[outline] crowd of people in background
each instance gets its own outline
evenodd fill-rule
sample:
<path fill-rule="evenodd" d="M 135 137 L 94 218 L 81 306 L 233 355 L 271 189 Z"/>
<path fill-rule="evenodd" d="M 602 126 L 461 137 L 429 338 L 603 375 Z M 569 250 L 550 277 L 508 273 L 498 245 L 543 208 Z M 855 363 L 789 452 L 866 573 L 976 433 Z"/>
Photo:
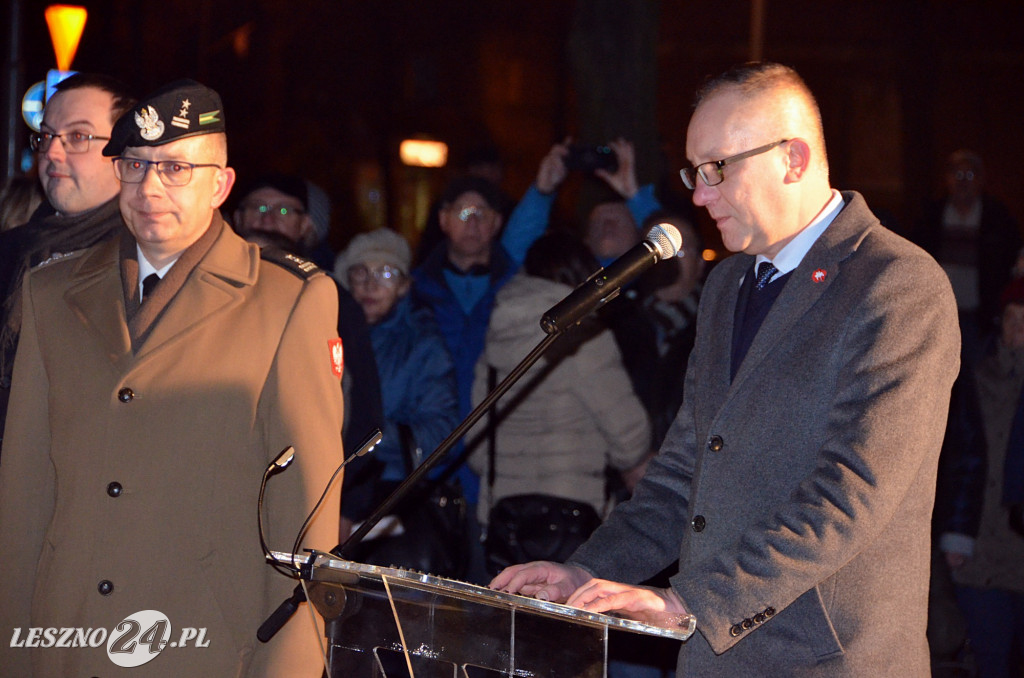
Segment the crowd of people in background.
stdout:
<path fill-rule="evenodd" d="M 315 263 L 335 276 L 339 298 L 337 330 L 344 342 L 344 438 L 347 451 L 376 426 L 385 434 L 374 456 L 353 460 L 345 475 L 338 543 L 347 537 L 543 337 L 540 315 L 596 271 L 633 247 L 655 223 L 671 223 L 684 235 L 680 256 L 658 264 L 563 338 L 429 476 L 456 485 L 465 504 L 459 577 L 482 585 L 490 580 L 484 544 L 492 508 L 506 497 L 538 493 L 586 503 L 601 518 L 630 491 L 665 438 L 680 407 L 706 265 L 701 234 L 688 215 L 666 209 L 652 185 L 638 185 L 632 144 L 623 138 L 607 141 L 619 161 L 616 168 L 591 172 L 618 198 L 593 205 L 583 225 L 553 222 L 553 206 L 568 175 L 569 139 L 554 144 L 540 162 L 535 180 L 518 201 L 508 199 L 497 177 L 469 173 L 453 177 L 439 196 L 416 257 L 406 237 L 388 228 L 357 234 L 340 254 L 329 249 L 330 201 L 321 188 L 299 176 L 279 174 L 242 178 L 226 220 L 240 236 L 263 247 Z M 934 603 L 930 627 L 937 672 L 973 666 L 979 676 L 1020 676 L 1024 622 L 1024 274 L 1018 265 L 1024 240 L 1008 209 L 984 190 L 985 168 L 979 155 L 962 149 L 950 156 L 945 173 L 946 196 L 925 206 L 909 236 L 941 263 L 953 284 L 963 339 L 963 369 L 955 387 L 941 464 L 935 514 L 934 598 L 945 593 L 951 598 Z M 118 117 L 136 103 L 120 84 L 103 76 L 79 75 L 62 82 L 47 109 L 46 123 L 56 131 L 88 111 L 91 136 L 34 135 L 39 180 L 16 177 L 2 191 L 0 246 L 3 322 L 0 331 L 0 393 L 5 411 L 21 320 L 21 282 L 26 272 L 48 258 L 113 238 L 123 228 L 118 209 L 119 183 L 99 151 Z M 58 169 L 73 167 L 89 190 L 69 193 L 48 189 Z M 646 675 L 627 664 L 619 675 Z"/>

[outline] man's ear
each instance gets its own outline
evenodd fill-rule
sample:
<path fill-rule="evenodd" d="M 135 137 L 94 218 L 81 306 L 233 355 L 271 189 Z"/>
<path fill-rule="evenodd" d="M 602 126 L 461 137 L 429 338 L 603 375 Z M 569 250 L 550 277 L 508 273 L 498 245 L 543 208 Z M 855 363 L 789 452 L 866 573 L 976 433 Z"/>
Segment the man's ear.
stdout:
<path fill-rule="evenodd" d="M 785 157 L 787 164 L 785 179 L 785 183 L 790 183 L 800 181 L 804 175 L 809 169 L 811 160 L 812 152 L 808 143 L 804 140 L 800 138 L 794 138 L 787 142 L 786 146 Z"/>
<path fill-rule="evenodd" d="M 236 180 L 236 174 L 234 169 L 230 167 L 217 170 L 215 189 L 211 202 L 211 206 L 215 209 L 219 208 L 226 200 Z"/>

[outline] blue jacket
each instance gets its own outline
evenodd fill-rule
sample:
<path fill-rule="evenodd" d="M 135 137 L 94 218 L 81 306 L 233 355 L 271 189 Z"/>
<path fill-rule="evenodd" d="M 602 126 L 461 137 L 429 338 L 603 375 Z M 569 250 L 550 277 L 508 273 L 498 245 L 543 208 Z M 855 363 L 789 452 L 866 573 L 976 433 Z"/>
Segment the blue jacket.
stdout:
<path fill-rule="evenodd" d="M 408 296 L 398 301 L 389 315 L 369 330 L 378 368 L 385 421 L 382 440 L 374 454 L 385 466 L 381 480 L 398 482 L 408 476 L 398 424 L 408 425 L 423 458 L 429 455 L 459 422 L 453 363 L 429 309 L 416 307 Z"/>
<path fill-rule="evenodd" d="M 492 246 L 489 272 L 482 274 L 455 274 L 448 265 L 447 242 L 441 242 L 413 273 L 413 295 L 418 302 L 431 309 L 454 363 L 460 417 L 464 417 L 472 410 L 472 392 L 475 365 L 483 350 L 485 337 L 496 294 L 521 267 L 528 249 L 547 227 L 547 220 L 519 218 L 514 214 L 505 228 L 501 239 Z M 469 503 L 477 503 L 479 478 L 463 464 L 457 474 Z M 451 283 L 456 280 L 465 284 L 454 290 Z"/>
<path fill-rule="evenodd" d="M 521 227 L 529 226 L 535 228 L 539 225 L 542 231 L 547 228 L 552 208 L 557 194 L 543 194 L 535 186 L 531 186 L 517 205 L 510 218 L 509 225 L 510 230 L 515 224 Z M 662 207 L 655 195 L 653 185 L 647 184 L 640 188 L 632 198 L 625 202 L 638 228 L 639 228 L 647 217 Z M 598 262 L 603 266 L 607 266 L 613 259 L 608 259 Z"/>

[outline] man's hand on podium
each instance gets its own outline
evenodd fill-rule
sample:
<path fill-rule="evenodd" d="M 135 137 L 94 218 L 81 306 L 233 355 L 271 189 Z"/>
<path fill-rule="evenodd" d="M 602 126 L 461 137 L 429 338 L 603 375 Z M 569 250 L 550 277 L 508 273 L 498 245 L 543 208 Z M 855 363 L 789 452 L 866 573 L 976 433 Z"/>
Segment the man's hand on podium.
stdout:
<path fill-rule="evenodd" d="M 582 568 L 545 561 L 536 561 L 529 563 L 510 566 L 497 575 L 488 586 L 492 589 L 524 595 L 551 602 L 564 603 L 577 589 L 593 579 L 591 575 Z"/>
<path fill-rule="evenodd" d="M 671 588 L 663 589 L 630 585 L 595 578 L 580 567 L 542 561 L 507 567 L 488 585 L 493 589 L 530 596 L 540 600 L 562 603 L 588 611 L 599 613 L 615 613 L 619 616 L 650 624 L 659 625 L 669 624 L 688 615 L 682 600 Z"/>
<path fill-rule="evenodd" d="M 674 624 L 673 620 L 677 620 L 689 615 L 682 601 L 674 589 L 629 585 L 601 579 L 592 578 L 570 595 L 565 604 L 596 613 L 614 613 L 619 616 L 654 625 Z"/>

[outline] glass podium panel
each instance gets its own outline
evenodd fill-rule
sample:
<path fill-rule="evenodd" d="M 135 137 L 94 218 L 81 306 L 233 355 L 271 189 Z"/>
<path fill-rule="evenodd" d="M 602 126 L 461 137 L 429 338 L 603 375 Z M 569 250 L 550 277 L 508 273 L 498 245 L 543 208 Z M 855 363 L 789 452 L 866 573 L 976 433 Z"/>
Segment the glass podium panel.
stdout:
<path fill-rule="evenodd" d="M 609 630 L 616 630 L 685 640 L 696 630 L 693 615 L 664 615 L 640 621 L 586 611 L 408 570 L 367 565 L 317 553 L 314 558 L 306 588 L 308 598 L 325 620 L 331 677 L 360 678 L 397 677 L 436 678 L 486 678 L 508 676 L 563 678 L 605 678 Z"/>

